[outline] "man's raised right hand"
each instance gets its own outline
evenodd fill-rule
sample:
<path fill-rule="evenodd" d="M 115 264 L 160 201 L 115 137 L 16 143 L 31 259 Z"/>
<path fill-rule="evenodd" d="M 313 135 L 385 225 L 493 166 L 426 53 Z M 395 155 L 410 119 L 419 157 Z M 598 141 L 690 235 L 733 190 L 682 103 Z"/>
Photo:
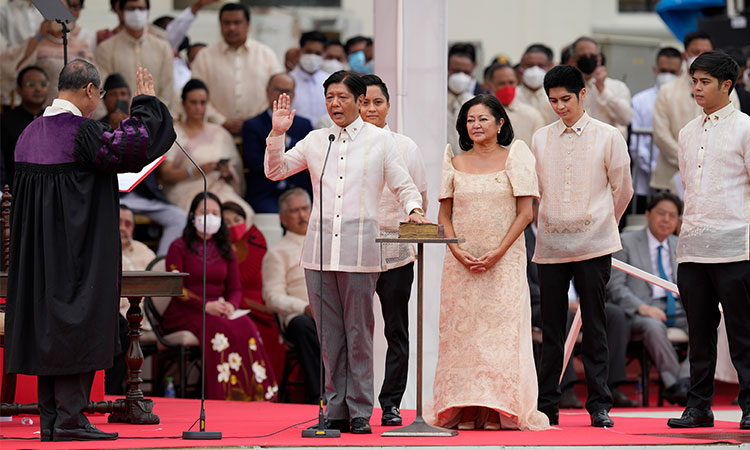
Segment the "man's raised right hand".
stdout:
<path fill-rule="evenodd" d="M 269 136 L 277 136 L 285 134 L 292 125 L 296 110 L 290 110 L 290 106 L 291 100 L 287 94 L 281 94 L 278 99 L 273 102 L 272 111 L 272 130 Z"/>

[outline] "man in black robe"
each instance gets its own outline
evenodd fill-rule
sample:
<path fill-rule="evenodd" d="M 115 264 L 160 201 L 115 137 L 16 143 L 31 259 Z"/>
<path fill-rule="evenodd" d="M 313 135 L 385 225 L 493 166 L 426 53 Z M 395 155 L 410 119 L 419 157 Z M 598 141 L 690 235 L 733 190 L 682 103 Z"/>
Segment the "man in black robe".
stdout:
<path fill-rule="evenodd" d="M 5 363 L 8 372 L 37 375 L 41 439 L 54 441 L 117 439 L 117 433 L 105 433 L 92 426 L 82 412 L 87 406 L 95 371 L 112 367 L 114 355 L 120 351 L 117 321 L 120 294 L 121 262 L 117 173 L 137 171 L 167 151 L 176 139 L 168 108 L 154 96 L 153 80 L 146 70 L 138 68 L 136 95 L 131 104 L 131 114 L 115 131 L 106 124 L 88 118 L 98 106 L 102 92 L 100 75 L 92 64 L 77 58 L 64 67 L 59 78 L 59 97 L 20 136 L 16 149 L 6 321 Z"/>

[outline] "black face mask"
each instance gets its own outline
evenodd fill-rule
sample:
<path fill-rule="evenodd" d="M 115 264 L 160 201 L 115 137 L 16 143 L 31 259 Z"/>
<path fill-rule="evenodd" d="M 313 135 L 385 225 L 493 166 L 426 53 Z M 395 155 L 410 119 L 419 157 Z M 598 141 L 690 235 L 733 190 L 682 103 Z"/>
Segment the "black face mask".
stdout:
<path fill-rule="evenodd" d="M 593 73 L 598 65 L 598 59 L 597 55 L 592 55 L 587 57 L 580 57 L 577 61 L 577 66 L 581 71 L 583 73 L 587 75 Z"/>

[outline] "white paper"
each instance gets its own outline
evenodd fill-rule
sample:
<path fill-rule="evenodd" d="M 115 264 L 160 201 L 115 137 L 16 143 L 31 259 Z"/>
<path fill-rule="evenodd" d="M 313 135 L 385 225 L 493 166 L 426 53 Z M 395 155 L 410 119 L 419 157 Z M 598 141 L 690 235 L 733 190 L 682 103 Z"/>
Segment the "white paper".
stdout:
<path fill-rule="evenodd" d="M 122 173 L 118 174 L 118 188 L 120 192 L 129 192 L 157 166 L 167 157 L 163 155 L 146 166 L 140 171 L 136 173 L 133 172 L 129 173 Z"/>
<path fill-rule="evenodd" d="M 232 315 L 228 317 L 230 320 L 234 320 L 240 317 L 242 317 L 250 313 L 250 309 L 236 309 Z"/>

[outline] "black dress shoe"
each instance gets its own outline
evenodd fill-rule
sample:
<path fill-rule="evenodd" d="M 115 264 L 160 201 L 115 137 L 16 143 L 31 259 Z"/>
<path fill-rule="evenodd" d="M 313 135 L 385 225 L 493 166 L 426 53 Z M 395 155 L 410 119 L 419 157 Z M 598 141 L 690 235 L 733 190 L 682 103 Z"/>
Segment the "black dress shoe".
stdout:
<path fill-rule="evenodd" d="M 332 430 L 338 430 L 343 433 L 346 433 L 350 431 L 349 421 L 345 419 L 331 419 L 325 418 L 324 423 L 325 429 Z M 320 425 L 315 424 L 307 428 L 310 430 L 318 430 Z"/>
<path fill-rule="evenodd" d="M 398 426 L 402 425 L 402 420 L 399 409 L 394 406 L 384 407 L 383 410 L 381 420 L 381 426 Z"/>
<path fill-rule="evenodd" d="M 368 434 L 372 433 L 371 427 L 367 418 L 362 417 L 352 418 L 351 425 L 351 433 L 356 434 Z"/>
<path fill-rule="evenodd" d="M 550 424 L 550 425 L 555 426 L 559 424 L 559 412 L 557 411 L 548 411 L 540 410 L 540 412 L 543 412 L 548 417 Z"/>
<path fill-rule="evenodd" d="M 613 402 L 613 406 L 617 407 L 621 407 L 632 408 L 638 406 L 638 402 L 633 400 L 628 397 L 618 388 L 614 388 L 611 390 Z"/>
<path fill-rule="evenodd" d="M 570 388 L 563 391 L 559 403 L 559 408 L 564 409 L 582 409 L 583 405 L 580 401 L 575 393 L 574 389 Z"/>
<path fill-rule="evenodd" d="M 689 386 L 688 384 L 680 381 L 677 381 L 672 385 L 668 388 L 664 390 L 661 394 L 662 398 L 673 404 L 675 404 L 684 407 L 687 405 L 687 397 Z"/>
<path fill-rule="evenodd" d="M 600 410 L 591 414 L 591 426 L 598 427 L 614 427 L 614 422 L 609 416 L 607 410 Z"/>
<path fill-rule="evenodd" d="M 54 428 L 52 435 L 52 441 L 82 441 L 105 440 L 114 440 L 118 438 L 118 433 L 107 433 L 100 430 L 88 423 L 85 427 L 76 429 L 66 429 Z"/>
<path fill-rule="evenodd" d="M 48 441 L 52 441 L 52 429 L 44 429 L 40 431 L 40 437 L 41 441 L 45 442 Z"/>
<path fill-rule="evenodd" d="M 740 429 L 746 430 L 750 430 L 750 409 L 746 410 L 748 411 L 743 412 L 743 414 L 740 423 Z"/>
<path fill-rule="evenodd" d="M 685 428 L 708 427 L 714 427 L 714 419 L 712 411 L 710 409 L 704 410 L 688 407 L 683 411 L 681 418 L 672 418 L 668 420 L 668 426 L 671 428 Z"/>

